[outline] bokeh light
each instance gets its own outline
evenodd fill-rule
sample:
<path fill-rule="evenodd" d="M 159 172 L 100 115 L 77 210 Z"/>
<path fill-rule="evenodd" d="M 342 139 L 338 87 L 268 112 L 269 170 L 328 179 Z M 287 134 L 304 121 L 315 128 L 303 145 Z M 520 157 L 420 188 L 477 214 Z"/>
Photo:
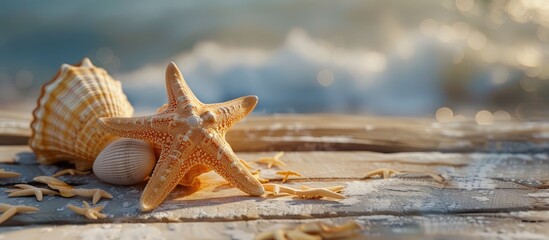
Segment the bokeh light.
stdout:
<path fill-rule="evenodd" d="M 474 0 L 456 0 L 455 3 L 457 8 L 461 11 L 462 11 L 466 12 L 472 10 L 474 6 L 475 2 Z"/>
<path fill-rule="evenodd" d="M 478 125 L 490 125 L 493 123 L 494 119 L 494 115 L 490 112 L 486 110 L 482 110 L 478 112 L 477 112 L 475 116 L 475 120 Z"/>
<path fill-rule="evenodd" d="M 472 121 L 480 108 L 492 113 L 495 119 L 538 120 L 544 106 L 549 104 L 549 6 L 544 0 L 509 0 L 386 1 L 382 0 L 333 2 L 321 0 L 315 4 L 286 1 L 266 2 L 242 1 L 219 4 L 204 2 L 185 3 L 173 2 L 154 3 L 140 0 L 130 6 L 124 3 L 94 4 L 87 2 L 63 2 L 37 3 L 30 9 L 24 0 L 3 3 L 0 19 L 0 102 L 1 109 L 31 112 L 41 85 L 52 78 L 63 63 L 74 64 L 87 57 L 122 82 L 125 92 L 139 114 L 152 112 L 165 102 L 163 77 L 166 64 L 172 61 L 177 63 L 199 98 L 207 102 L 218 102 L 244 95 L 255 94 L 260 98 L 256 114 L 321 112 L 397 116 L 434 117 L 438 121 Z M 520 116 L 513 109 L 528 105 L 528 113 Z M 58 3 L 70 10 L 61 11 Z M 75 19 L 73 12 L 83 13 Z M 453 117 L 442 114 L 450 110 Z M 452 107 L 444 110 L 440 106 Z"/>
<path fill-rule="evenodd" d="M 333 72 L 328 69 L 324 69 L 320 71 L 319 72 L 317 76 L 317 80 L 320 85 L 324 87 L 327 87 L 333 84 L 334 80 L 334 76 Z"/>
<path fill-rule="evenodd" d="M 446 107 L 441 107 L 443 108 L 439 108 L 436 112 L 436 117 L 437 121 L 442 122 L 449 122 L 453 120 L 454 116 L 453 117 L 453 112 L 450 108 Z"/>

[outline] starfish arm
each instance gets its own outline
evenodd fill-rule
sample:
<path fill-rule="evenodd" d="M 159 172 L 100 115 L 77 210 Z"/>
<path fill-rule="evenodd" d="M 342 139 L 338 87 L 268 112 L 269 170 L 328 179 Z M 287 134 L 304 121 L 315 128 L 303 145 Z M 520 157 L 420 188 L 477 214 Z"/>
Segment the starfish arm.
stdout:
<path fill-rule="evenodd" d="M 58 192 L 52 190 L 41 188 L 40 189 L 43 194 L 50 195 L 58 195 Z"/>
<path fill-rule="evenodd" d="M 32 189 L 25 189 L 21 190 L 13 189 L 15 191 L 12 191 L 9 195 L 8 193 L 8 197 L 20 197 L 25 196 L 34 195 L 34 190 Z"/>
<path fill-rule="evenodd" d="M 194 166 L 189 159 L 198 157 L 195 152 L 190 154 L 191 149 L 187 148 L 183 153 L 178 150 L 186 148 L 180 148 L 178 143 L 174 143 L 170 148 L 162 150 L 161 155 L 156 165 L 152 175 L 147 184 L 140 198 L 140 209 L 143 211 L 149 211 L 161 204 L 168 195 L 177 185 L 186 173 Z M 186 160 L 183 156 L 189 156 Z"/>
<path fill-rule="evenodd" d="M 70 204 L 66 206 L 68 207 L 67 208 L 71 210 L 76 213 L 81 214 L 83 213 L 82 209 L 74 205 Z"/>
<path fill-rule="evenodd" d="M 0 217 L 0 224 L 4 222 L 9 219 L 17 213 L 17 209 L 14 207 L 9 207 Z"/>
<path fill-rule="evenodd" d="M 206 164 L 208 165 L 216 172 L 235 187 L 248 194 L 254 196 L 259 196 L 264 193 L 264 189 L 262 185 L 240 161 L 229 145 L 218 136 L 211 138 L 210 144 L 202 144 L 202 148 L 206 159 Z"/>
<path fill-rule="evenodd" d="M 36 187 L 26 184 L 15 184 L 14 186 L 21 189 L 32 189 Z"/>
<path fill-rule="evenodd" d="M 148 142 L 152 142 L 162 144 L 170 141 L 169 136 L 170 126 L 176 125 L 176 115 L 170 114 L 159 114 L 150 116 L 124 118 L 126 117 L 104 117 L 99 119 L 100 126 L 107 132 L 120 137 L 133 138 L 140 139 Z"/>
<path fill-rule="evenodd" d="M 322 240 L 322 237 L 313 235 L 297 230 L 289 230 L 291 231 L 287 231 L 286 234 L 287 235 L 289 239 L 293 239 L 310 240 Z"/>
<path fill-rule="evenodd" d="M 74 190 L 76 189 L 58 189 L 60 193 L 60 196 L 65 197 L 72 197 L 76 195 L 76 193 L 74 193 Z"/>
<path fill-rule="evenodd" d="M 22 213 L 31 212 L 39 211 L 39 209 L 35 207 L 23 205 L 19 205 L 15 206 L 15 207 L 18 213 Z"/>
<path fill-rule="evenodd" d="M 201 164 L 197 164 L 192 167 L 191 168 L 184 176 L 179 182 L 180 185 L 187 186 L 192 186 L 198 176 L 204 173 L 211 171 L 211 169 L 206 165 Z"/>
<path fill-rule="evenodd" d="M 92 208 L 93 210 L 99 212 L 103 210 L 105 206 L 99 206 Z"/>
<path fill-rule="evenodd" d="M 112 195 L 105 191 L 100 189 L 96 189 L 96 190 L 93 196 L 92 203 L 95 204 L 102 198 L 105 198 L 112 199 Z"/>
<path fill-rule="evenodd" d="M 95 214 L 98 218 L 106 218 L 107 216 L 107 215 L 96 211 Z"/>
<path fill-rule="evenodd" d="M 218 132 L 224 133 L 239 121 L 245 117 L 252 112 L 256 105 L 258 101 L 257 96 L 245 96 L 229 101 L 221 103 L 213 104 L 207 104 L 206 109 L 213 113 L 215 117 L 215 125 Z"/>
<path fill-rule="evenodd" d="M 38 197 L 35 193 L 35 190 L 31 189 L 24 189 L 22 190 L 18 190 L 14 191 L 9 194 L 8 193 L 8 197 L 24 197 L 32 195 L 35 195 L 37 199 L 38 199 Z M 42 201 L 41 200 L 37 200 L 40 201 Z"/>
<path fill-rule="evenodd" d="M 278 152 L 273 158 L 277 160 L 279 160 L 284 154 L 284 152 L 282 151 L 280 152 Z"/>
<path fill-rule="evenodd" d="M 21 175 L 20 173 L 7 171 L 3 169 L 0 168 L 0 178 L 9 178 L 20 177 Z"/>
<path fill-rule="evenodd" d="M 84 216 L 85 216 L 90 219 L 96 220 L 97 218 L 97 216 L 95 216 L 94 212 L 88 209 L 88 210 L 85 211 Z"/>
<path fill-rule="evenodd" d="M 66 190 L 72 189 L 73 187 L 58 179 L 53 177 L 47 176 L 38 176 L 32 179 L 34 180 L 34 181 L 46 184 L 52 189 L 61 190 L 61 189 Z"/>
<path fill-rule="evenodd" d="M 91 197 L 92 199 L 92 203 L 95 204 L 102 198 L 105 198 L 112 199 L 112 195 L 103 190 L 99 189 L 75 189 L 65 190 L 61 189 L 60 192 L 63 197 L 81 196 L 82 197 Z"/>
<path fill-rule="evenodd" d="M 5 210 L 9 209 L 12 205 L 0 203 L 0 212 L 7 211 Z"/>
<path fill-rule="evenodd" d="M 306 197 L 328 197 L 336 199 L 343 199 L 346 197 L 342 195 L 334 192 L 327 189 L 321 188 L 310 188 L 312 189 L 302 190 L 297 190 L 295 193 L 296 195 Z"/>
<path fill-rule="evenodd" d="M 57 177 L 62 176 L 66 174 L 70 174 L 69 173 L 67 170 L 67 169 L 63 170 L 57 172 L 52 175 L 52 177 Z"/>
<path fill-rule="evenodd" d="M 176 110 L 178 105 L 183 106 L 190 104 L 202 105 L 202 103 L 198 100 L 185 81 L 182 74 L 178 68 L 175 63 L 171 62 L 168 66 L 166 70 L 166 83 L 168 99 L 168 107 L 162 110 L 165 112 L 170 112 Z"/>
<path fill-rule="evenodd" d="M 43 199 L 43 195 L 42 191 L 39 190 L 41 189 L 35 189 L 34 192 L 34 194 L 36 198 L 38 201 L 42 201 Z"/>
<path fill-rule="evenodd" d="M 382 168 L 367 172 L 364 178 L 363 176 L 363 179 L 371 178 L 373 176 L 379 176 L 384 179 L 389 178 L 394 174 L 400 174 L 400 172 L 392 169 Z"/>
<path fill-rule="evenodd" d="M 59 171 L 53 174 L 52 177 L 57 177 L 62 176 L 67 174 L 74 175 L 81 175 L 88 174 L 92 171 L 81 171 L 74 169 L 65 169 L 60 171 Z"/>
<path fill-rule="evenodd" d="M 95 192 L 92 199 L 92 203 L 95 204 L 101 199 L 101 195 L 100 191 L 95 191 Z"/>
<path fill-rule="evenodd" d="M 71 204 L 70 203 L 67 207 L 74 212 L 80 215 L 82 215 L 90 219 L 96 219 L 98 218 L 94 216 L 94 211 L 88 207 L 90 206 L 86 204 L 85 203 L 83 208 L 78 207 Z"/>

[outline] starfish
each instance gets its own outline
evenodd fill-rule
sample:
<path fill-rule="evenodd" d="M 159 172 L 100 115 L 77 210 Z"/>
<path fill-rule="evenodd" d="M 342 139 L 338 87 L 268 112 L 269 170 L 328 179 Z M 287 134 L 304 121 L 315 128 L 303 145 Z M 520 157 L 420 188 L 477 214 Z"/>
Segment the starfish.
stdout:
<path fill-rule="evenodd" d="M 42 188 L 38 188 L 30 185 L 24 184 L 16 184 L 15 187 L 20 188 L 18 189 L 9 189 L 5 191 L 11 193 L 7 196 L 9 197 L 13 197 L 28 196 L 34 195 L 38 201 L 42 201 L 43 197 L 43 194 L 52 195 L 58 195 L 59 193 L 48 189 Z"/>
<path fill-rule="evenodd" d="M 278 175 L 282 175 L 283 177 L 282 183 L 285 183 L 290 176 L 296 176 L 301 177 L 302 175 L 296 172 L 292 171 L 280 171 L 275 173 Z"/>
<path fill-rule="evenodd" d="M 83 201 L 83 207 L 78 207 L 71 204 L 70 203 L 67 207 L 71 210 L 76 213 L 84 216 L 90 219 L 97 220 L 95 219 L 101 218 L 105 218 L 108 216 L 99 212 L 103 210 L 104 206 L 90 207 L 90 205 L 85 201 Z"/>
<path fill-rule="evenodd" d="M 263 232 L 259 234 L 254 238 L 257 240 L 282 239 L 297 239 L 310 240 L 333 239 L 346 239 L 350 238 L 355 239 L 362 229 L 361 225 L 353 219 L 341 225 L 334 225 L 323 222 L 312 222 L 299 225 L 292 229 L 278 229 L 273 231 Z"/>
<path fill-rule="evenodd" d="M 444 184 L 445 180 L 444 179 L 441 175 L 429 172 L 407 171 L 398 171 L 393 169 L 381 168 L 368 172 L 363 179 L 367 179 L 372 177 L 374 176 L 378 176 L 384 179 L 390 178 L 392 176 L 410 174 L 419 174 L 426 175 L 430 177 L 440 184 Z"/>
<path fill-rule="evenodd" d="M 92 189 L 76 188 L 56 178 L 48 176 L 39 176 L 32 179 L 35 181 L 47 184 L 51 188 L 59 191 L 62 197 L 71 197 L 75 196 L 90 197 L 92 198 L 92 203 L 95 204 L 102 198 L 106 198 L 111 199 L 112 195 L 105 191 L 101 189 Z"/>
<path fill-rule="evenodd" d="M 363 178 L 364 179 L 370 178 L 374 176 L 378 176 L 382 178 L 382 179 L 386 179 L 391 177 L 391 175 L 396 174 L 400 174 L 401 172 L 391 169 L 384 168 L 380 168 L 369 172 L 367 173 L 366 174 Z"/>
<path fill-rule="evenodd" d="M 325 197 L 337 199 L 343 199 L 346 197 L 338 193 L 342 191 L 344 187 L 342 186 L 336 186 L 321 188 L 311 188 L 306 186 L 302 186 L 301 189 L 296 189 L 276 184 L 263 184 L 265 190 L 271 192 L 276 195 L 277 194 L 284 193 L 294 195 L 302 198 L 315 199 Z"/>
<path fill-rule="evenodd" d="M 12 205 L 0 203 L 0 212 L 4 212 L 3 213 L 0 217 L 0 224 L 4 222 L 10 218 L 14 215 L 18 213 L 22 213 L 33 212 L 40 210 L 39 209 L 35 207 L 22 205 Z"/>
<path fill-rule="evenodd" d="M 10 178 L 19 177 L 21 174 L 20 173 L 7 171 L 5 169 L 1 169 L 0 167 L 0 178 Z"/>
<path fill-rule="evenodd" d="M 74 176 L 75 175 L 83 175 L 88 174 L 91 172 L 89 171 L 81 171 L 74 169 L 65 169 L 60 171 L 59 171 L 52 175 L 52 177 L 57 177 L 69 174 L 70 175 Z"/>
<path fill-rule="evenodd" d="M 255 172 L 252 172 L 252 175 L 261 183 L 267 183 L 270 181 L 267 179 L 263 179 L 265 178 L 260 177 L 260 170 L 256 170 Z"/>
<path fill-rule="evenodd" d="M 278 167 L 281 166 L 286 166 L 286 163 L 279 159 L 283 156 L 284 152 L 279 152 L 273 157 L 265 157 L 261 158 L 255 162 L 266 164 L 267 164 L 269 169 L 273 166 L 273 165 Z"/>
<path fill-rule="evenodd" d="M 172 62 L 168 66 L 166 72 L 166 79 L 168 102 L 157 114 L 148 116 L 125 118 L 121 117 L 99 118 L 100 125 L 108 132 L 121 137 L 141 139 L 158 145 L 161 149 L 160 157 L 155 166 L 153 173 L 140 198 L 140 211 L 149 211 L 161 204 L 182 178 L 190 179 L 212 169 L 233 185 L 249 195 L 258 196 L 263 194 L 264 190 L 261 184 L 242 163 L 225 140 L 225 134 L 233 125 L 246 116 L 253 110 L 258 100 L 256 96 L 248 96 L 221 103 L 211 104 L 204 104 L 197 99 L 188 86 L 176 65 Z"/>
<path fill-rule="evenodd" d="M 240 161 L 247 169 L 251 171 L 252 170 L 254 170 L 254 168 L 246 161 L 242 159 L 240 159 Z"/>

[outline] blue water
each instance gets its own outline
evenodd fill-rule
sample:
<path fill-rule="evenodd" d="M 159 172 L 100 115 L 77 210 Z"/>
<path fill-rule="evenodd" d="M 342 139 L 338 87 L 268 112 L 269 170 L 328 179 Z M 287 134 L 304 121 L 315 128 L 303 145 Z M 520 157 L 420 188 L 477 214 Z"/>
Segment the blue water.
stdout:
<path fill-rule="evenodd" d="M 116 78 L 122 81 L 126 94 L 139 112 L 150 112 L 165 102 L 163 71 L 168 62 L 175 60 L 198 97 L 205 102 L 218 102 L 245 95 L 259 95 L 260 101 L 255 113 L 320 112 L 354 113 L 399 116 L 433 116 L 437 108 L 449 106 L 457 113 L 470 116 L 480 109 L 505 110 L 513 115 L 518 105 L 532 101 L 546 103 L 548 72 L 526 76 L 524 62 L 505 52 L 517 53 L 526 45 L 538 54 L 529 68 L 549 69 L 547 44 L 543 34 L 548 27 L 537 21 L 519 22 L 506 12 L 506 7 L 489 1 L 476 1 L 474 6 L 466 11 L 458 9 L 454 1 L 377 1 L 228 1 L 187 3 L 176 1 L 1 1 L 0 7 L 0 106 L 4 109 L 31 109 L 40 85 L 51 78 L 62 63 L 77 63 L 84 57 L 90 57 L 95 64 L 105 68 Z M 473 32 L 479 32 L 486 39 L 481 49 L 471 48 Z M 467 35 L 460 37 L 451 31 L 457 22 L 467 24 Z M 426 19 L 433 19 L 437 24 L 433 34 L 420 29 Z M 490 14 L 499 11 L 504 23 L 495 20 Z M 320 80 L 319 72 L 328 72 L 328 80 Z M 545 13 L 543 9 L 532 9 L 531 14 Z M 535 82 L 534 87 L 528 85 L 521 81 Z"/>

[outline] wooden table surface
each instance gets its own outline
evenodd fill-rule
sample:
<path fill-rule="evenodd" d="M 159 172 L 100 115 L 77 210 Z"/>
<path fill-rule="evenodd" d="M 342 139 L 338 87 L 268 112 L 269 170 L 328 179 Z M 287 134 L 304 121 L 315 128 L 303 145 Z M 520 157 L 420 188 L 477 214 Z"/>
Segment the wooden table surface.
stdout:
<path fill-rule="evenodd" d="M 115 198 L 99 201 L 109 218 L 93 221 L 67 211 L 66 204 L 80 204 L 82 198 L 64 198 L 57 196 L 45 196 L 44 202 L 38 202 L 32 197 L 8 198 L 5 190 L 16 183 L 44 186 L 31 180 L 35 176 L 52 174 L 70 166 L 63 164 L 46 166 L 37 164 L 31 151 L 25 144 L 30 133 L 27 117 L 0 112 L 0 168 L 17 171 L 24 175 L 20 178 L 0 179 L 0 203 L 33 205 L 41 209 L 37 213 L 16 215 L 0 227 L 0 239 L 37 239 L 54 236 L 58 239 L 111 239 L 136 236 L 145 239 L 197 238 L 206 239 L 250 239 L 260 232 L 288 227 L 307 222 L 320 221 L 341 223 L 353 218 L 363 226 L 362 236 L 371 239 L 549 239 L 549 155 L 549 123 L 498 122 L 489 126 L 479 126 L 472 122 L 439 123 L 430 119 L 407 119 L 336 115 L 292 115 L 254 116 L 240 123 L 226 137 L 242 160 L 252 161 L 284 151 L 283 159 L 288 165 L 281 169 L 300 172 L 304 177 L 293 178 L 284 185 L 297 187 L 304 185 L 317 187 L 339 185 L 345 186 L 343 200 L 301 199 L 290 197 L 251 197 L 230 186 L 214 172 L 200 176 L 200 184 L 192 187 L 178 187 L 159 208 L 150 213 L 141 213 L 138 209 L 138 200 L 144 184 L 132 186 L 115 186 L 101 182 L 92 175 L 60 177 L 68 183 L 83 188 L 101 188 L 111 193 Z M 443 176 L 446 182 L 440 183 L 423 174 L 409 174 L 387 179 L 362 179 L 367 172 L 379 168 L 436 173 Z M 262 170 L 260 175 L 274 183 L 281 184 L 281 177 L 274 173 L 280 169 L 268 169 L 261 165 L 253 165 Z"/>

